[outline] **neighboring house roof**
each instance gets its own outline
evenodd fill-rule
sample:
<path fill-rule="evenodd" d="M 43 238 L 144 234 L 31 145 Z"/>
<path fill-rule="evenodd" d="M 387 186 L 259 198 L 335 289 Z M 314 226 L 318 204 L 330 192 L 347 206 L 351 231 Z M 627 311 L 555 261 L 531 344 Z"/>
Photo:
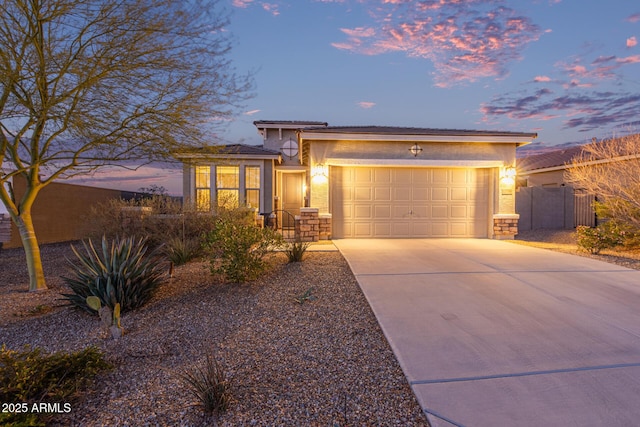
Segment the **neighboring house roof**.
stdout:
<path fill-rule="evenodd" d="M 517 169 L 519 173 L 539 173 L 565 169 L 577 158 L 584 154 L 587 147 L 597 144 L 603 144 L 603 146 L 611 146 L 612 152 L 616 153 L 615 157 L 594 157 L 591 153 L 587 152 L 585 158 L 580 163 L 585 165 L 612 162 L 637 158 L 640 154 L 636 150 L 637 145 L 624 145 L 624 138 L 614 138 L 576 146 L 521 158 L 517 160 Z"/>
<path fill-rule="evenodd" d="M 520 173 L 543 169 L 558 167 L 562 167 L 571 162 L 573 158 L 582 153 L 583 146 L 576 146 L 565 149 L 551 151 L 540 154 L 517 159 L 517 168 Z"/>
<path fill-rule="evenodd" d="M 281 154 L 277 151 L 266 149 L 261 146 L 241 144 L 230 144 L 228 145 L 219 145 L 208 147 L 201 147 L 192 149 L 188 151 L 176 154 L 176 157 L 180 159 L 195 158 L 224 158 L 235 157 L 261 159 L 279 159 Z"/>

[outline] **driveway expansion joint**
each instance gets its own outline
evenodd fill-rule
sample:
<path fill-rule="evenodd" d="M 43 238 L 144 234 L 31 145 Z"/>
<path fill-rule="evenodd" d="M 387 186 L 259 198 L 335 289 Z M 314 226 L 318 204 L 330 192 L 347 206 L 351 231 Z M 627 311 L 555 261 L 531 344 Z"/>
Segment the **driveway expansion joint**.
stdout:
<path fill-rule="evenodd" d="M 564 373 L 582 372 L 602 370 L 640 367 L 640 362 L 634 363 L 616 364 L 593 366 L 572 368 L 568 368 L 553 370 L 547 370 L 520 372 L 507 374 L 500 374 L 481 376 L 470 377 L 450 378 L 427 380 L 418 380 L 409 382 L 411 386 L 418 385 L 440 384 L 449 383 L 460 382 L 477 381 L 499 379 L 504 379 L 520 377 L 546 375 Z"/>

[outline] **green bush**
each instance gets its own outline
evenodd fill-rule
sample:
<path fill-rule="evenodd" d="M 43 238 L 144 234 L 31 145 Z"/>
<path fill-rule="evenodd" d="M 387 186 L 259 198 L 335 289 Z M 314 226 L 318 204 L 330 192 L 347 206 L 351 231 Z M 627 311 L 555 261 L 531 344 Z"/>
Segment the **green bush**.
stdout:
<path fill-rule="evenodd" d="M 580 248 L 593 254 L 598 254 L 601 250 L 621 245 L 624 241 L 624 231 L 613 221 L 608 221 L 593 228 L 586 226 L 578 226 L 576 230 L 577 234 L 577 244 Z"/>
<path fill-rule="evenodd" d="M 20 409 L 28 409 L 19 413 L 0 412 L 0 425 L 28 426 L 33 425 L 44 425 L 47 418 L 47 414 L 41 414 L 31 410 L 34 404 L 45 403 L 58 403 L 61 411 L 70 410 L 70 404 L 98 373 L 111 368 L 110 364 L 105 361 L 102 353 L 94 346 L 71 354 L 57 353 L 46 355 L 39 348 L 32 349 L 28 347 L 21 351 L 9 350 L 3 345 L 0 350 L 0 402 L 27 404 Z"/>
<path fill-rule="evenodd" d="M 260 228 L 252 223 L 251 218 L 241 214 L 231 213 L 219 215 L 216 219 L 215 228 L 205 236 L 205 246 L 211 258 L 211 270 L 213 274 L 223 274 L 229 282 L 238 283 L 256 279 L 267 268 L 264 259 L 265 255 L 273 251 L 282 245 L 282 236 L 270 228 Z"/>
<path fill-rule="evenodd" d="M 206 413 L 219 413 L 225 411 L 228 407 L 231 398 L 229 388 L 229 384 L 225 377 L 223 370 L 215 359 L 208 355 L 204 366 L 196 366 L 190 371 L 183 372 L 182 379 L 188 387 L 189 391 L 198 401 Z"/>
<path fill-rule="evenodd" d="M 86 253 L 81 255 L 72 244 L 73 250 L 79 260 L 79 264 L 72 264 L 74 277 L 63 277 L 64 282 L 68 285 L 73 293 L 63 295 L 69 302 L 91 313 L 96 313 L 86 302 L 87 296 L 95 296 L 99 298 L 102 305 L 113 309 L 119 303 L 123 312 L 140 307 L 150 299 L 163 281 L 168 270 L 166 264 L 156 251 L 149 253 L 143 238 L 137 240 L 133 237 L 123 239 L 115 238 L 109 246 L 107 239 L 102 237 L 101 253 L 97 251 L 91 240 L 83 243 Z"/>

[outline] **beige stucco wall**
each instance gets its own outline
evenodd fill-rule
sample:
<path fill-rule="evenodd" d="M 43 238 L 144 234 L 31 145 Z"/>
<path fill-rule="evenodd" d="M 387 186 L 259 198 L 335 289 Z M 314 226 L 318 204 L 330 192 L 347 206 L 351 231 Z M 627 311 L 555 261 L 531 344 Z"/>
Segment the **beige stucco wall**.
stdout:
<path fill-rule="evenodd" d="M 324 163 L 329 159 L 335 158 L 364 159 L 391 159 L 426 160 L 463 160 L 496 161 L 511 165 L 515 165 L 515 144 L 502 143 L 496 144 L 465 142 L 419 142 L 420 147 L 424 150 L 415 158 L 408 150 L 415 143 L 410 141 L 346 141 L 309 141 L 311 158 L 313 162 Z"/>

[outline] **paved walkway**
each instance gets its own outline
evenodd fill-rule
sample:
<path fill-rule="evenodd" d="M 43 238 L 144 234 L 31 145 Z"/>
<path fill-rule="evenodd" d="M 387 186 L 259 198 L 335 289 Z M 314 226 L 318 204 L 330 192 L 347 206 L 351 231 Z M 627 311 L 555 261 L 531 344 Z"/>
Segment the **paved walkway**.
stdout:
<path fill-rule="evenodd" d="M 640 272 L 586 258 L 492 240 L 466 239 L 355 240 L 333 241 L 349 263 L 364 292 L 420 403 L 433 427 L 470 426 L 640 426 Z"/>

